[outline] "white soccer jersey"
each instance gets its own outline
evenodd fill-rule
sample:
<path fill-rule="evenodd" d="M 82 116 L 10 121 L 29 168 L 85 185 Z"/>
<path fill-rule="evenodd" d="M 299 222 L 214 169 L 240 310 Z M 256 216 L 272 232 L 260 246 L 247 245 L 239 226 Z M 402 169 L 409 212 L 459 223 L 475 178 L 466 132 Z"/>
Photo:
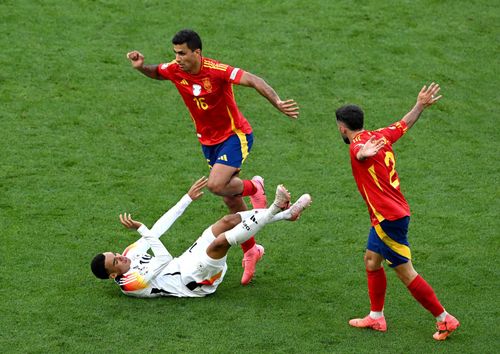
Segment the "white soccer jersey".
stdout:
<path fill-rule="evenodd" d="M 123 255 L 131 259 L 131 265 L 129 271 L 114 280 L 120 286 L 123 293 L 130 296 L 141 297 L 173 296 L 178 297 L 201 297 L 214 292 L 219 284 L 221 283 L 227 269 L 225 258 L 218 260 L 210 259 L 206 254 L 206 248 L 214 238 L 210 226 L 202 235 L 184 254 L 174 259 L 159 239 L 185 210 L 193 200 L 186 194 L 180 201 L 160 218 L 150 230 L 143 224 L 138 230 L 142 237 L 138 241 L 126 248 Z M 147 254 L 148 249 L 152 250 L 154 256 Z"/>

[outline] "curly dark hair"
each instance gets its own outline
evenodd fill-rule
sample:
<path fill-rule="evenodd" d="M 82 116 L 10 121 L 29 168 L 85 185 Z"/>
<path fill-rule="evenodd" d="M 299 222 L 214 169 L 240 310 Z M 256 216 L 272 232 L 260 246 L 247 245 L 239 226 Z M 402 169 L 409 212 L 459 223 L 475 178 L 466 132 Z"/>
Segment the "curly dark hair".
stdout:
<path fill-rule="evenodd" d="M 336 110 L 336 117 L 337 121 L 342 122 L 352 131 L 357 131 L 363 129 L 364 119 L 364 115 L 363 111 L 359 106 L 353 105 L 344 105 Z"/>

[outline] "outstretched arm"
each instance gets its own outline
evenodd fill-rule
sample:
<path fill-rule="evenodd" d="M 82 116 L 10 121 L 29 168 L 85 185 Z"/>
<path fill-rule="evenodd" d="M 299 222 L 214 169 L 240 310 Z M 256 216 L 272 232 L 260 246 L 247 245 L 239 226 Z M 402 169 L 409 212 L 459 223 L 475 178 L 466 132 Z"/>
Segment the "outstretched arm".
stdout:
<path fill-rule="evenodd" d="M 437 96 L 437 95 L 440 90 L 440 86 L 433 82 L 428 88 L 425 84 L 418 95 L 416 103 L 412 110 L 405 115 L 402 120 L 407 124 L 408 129 L 412 127 L 419 118 L 421 114 L 425 108 L 429 107 L 439 100 L 442 96 L 441 95 Z"/>
<path fill-rule="evenodd" d="M 137 230 L 143 237 L 148 236 L 158 238 L 164 234 L 171 226 L 183 213 L 193 200 L 200 199 L 203 194 L 202 190 L 207 184 L 207 179 L 204 175 L 192 185 L 186 195 L 183 196 L 178 203 L 167 211 L 153 226 L 150 230 L 140 222 L 132 219 L 130 214 L 120 214 L 120 221 L 125 227 Z"/>
<path fill-rule="evenodd" d="M 278 95 L 275 91 L 266 81 L 259 77 L 248 72 L 245 72 L 242 76 L 239 83 L 241 85 L 254 88 L 263 96 L 275 107 L 281 112 L 289 117 L 293 119 L 297 118 L 299 114 L 299 108 L 296 102 L 292 99 L 282 101 Z"/>
<path fill-rule="evenodd" d="M 136 51 L 132 51 L 127 53 L 127 57 L 130 61 L 134 69 L 138 70 L 140 72 L 146 76 L 153 79 L 162 80 L 164 79 L 158 75 L 157 71 L 158 65 L 144 65 L 144 56 L 140 52 Z"/>

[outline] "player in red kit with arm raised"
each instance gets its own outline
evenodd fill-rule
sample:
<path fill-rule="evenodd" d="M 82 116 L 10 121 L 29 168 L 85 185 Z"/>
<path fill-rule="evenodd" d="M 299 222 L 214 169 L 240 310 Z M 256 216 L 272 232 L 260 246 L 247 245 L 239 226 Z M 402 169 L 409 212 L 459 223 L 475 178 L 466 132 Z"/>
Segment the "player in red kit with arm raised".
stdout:
<path fill-rule="evenodd" d="M 251 150 L 253 142 L 252 127 L 240 111 L 235 101 L 232 86 L 234 84 L 252 87 L 263 96 L 282 113 L 293 119 L 298 118 L 299 108 L 294 100 L 282 101 L 272 87 L 259 77 L 248 72 L 202 56 L 202 43 L 198 34 L 191 30 L 181 30 L 172 39 L 175 60 L 168 63 L 144 65 L 144 56 L 138 51 L 129 52 L 127 56 L 133 67 L 146 76 L 159 80 L 169 80 L 175 85 L 189 111 L 195 126 L 197 136 L 201 144 L 203 152 L 211 169 L 207 188 L 214 194 L 221 196 L 232 214 L 247 209 L 242 197 L 249 196 L 254 208 L 266 208 L 267 202 L 264 190 L 264 179 L 258 175 L 249 180 L 243 180 L 239 178 L 241 166 Z M 253 277 L 256 264 L 262 257 L 264 249 L 261 245 L 257 245 L 253 237 L 241 245 L 244 252 L 243 264 L 244 272 L 241 283 L 247 285 Z"/>
<path fill-rule="evenodd" d="M 351 326 L 386 331 L 387 327 L 383 312 L 386 289 L 386 276 L 382 264 L 384 259 L 405 285 L 416 300 L 437 319 L 437 331 L 433 337 L 437 340 L 444 340 L 460 325 L 457 319 L 445 311 L 436 296 L 433 289 L 413 268 L 407 235 L 410 213 L 409 206 L 400 189 L 400 181 L 395 168 L 396 163 L 392 145 L 407 132 L 419 118 L 424 109 L 432 105 L 442 97 L 437 95 L 440 89 L 439 85 L 433 83 L 428 87 L 424 86 L 418 95 L 416 105 L 399 121 L 387 127 L 372 131 L 363 130 L 364 112 L 356 105 L 346 105 L 336 110 L 337 126 L 344 141 L 349 144 L 352 172 L 359 191 L 368 207 L 372 225 L 368 238 L 367 247 L 364 259 L 368 281 L 368 290 L 370 301 L 370 315 L 348 321 Z"/>

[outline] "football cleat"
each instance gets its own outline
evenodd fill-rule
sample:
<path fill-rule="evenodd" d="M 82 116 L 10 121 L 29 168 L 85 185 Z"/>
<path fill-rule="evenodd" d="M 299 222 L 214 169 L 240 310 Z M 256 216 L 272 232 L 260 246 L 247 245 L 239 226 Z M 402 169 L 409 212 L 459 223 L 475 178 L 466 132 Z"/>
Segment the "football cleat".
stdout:
<path fill-rule="evenodd" d="M 312 202 L 312 197 L 308 194 L 303 194 L 289 209 L 289 210 L 291 217 L 287 220 L 292 221 L 294 221 L 298 219 L 303 211 L 305 209 L 310 206 Z"/>
<path fill-rule="evenodd" d="M 241 281 L 241 285 L 245 285 L 249 284 L 253 277 L 255 273 L 256 264 L 260 261 L 264 254 L 264 247 L 260 245 L 256 244 L 256 245 L 244 253 L 244 257 L 242 261 L 242 266 L 244 269 L 243 275 Z"/>
<path fill-rule="evenodd" d="M 287 189 L 281 184 L 277 186 L 275 199 L 273 203 L 276 207 L 282 210 L 284 210 L 288 208 L 290 203 L 291 196 Z"/>
<path fill-rule="evenodd" d="M 264 185 L 264 179 L 260 176 L 254 176 L 251 180 L 255 187 L 256 187 L 257 191 L 255 194 L 250 196 L 250 200 L 252 205 L 254 209 L 262 209 L 267 208 L 267 199 L 265 194 Z"/>
<path fill-rule="evenodd" d="M 374 319 L 368 315 L 364 318 L 351 319 L 349 322 L 349 325 L 360 328 L 369 328 L 378 331 L 385 332 L 387 329 L 386 320 L 385 322 L 385 317 L 381 317 L 377 319 Z"/>
<path fill-rule="evenodd" d="M 444 321 L 437 322 L 436 325 L 437 332 L 433 334 L 433 338 L 436 340 L 444 340 L 453 332 L 457 329 L 460 325 L 459 321 L 453 316 L 449 314 L 447 314 Z"/>

